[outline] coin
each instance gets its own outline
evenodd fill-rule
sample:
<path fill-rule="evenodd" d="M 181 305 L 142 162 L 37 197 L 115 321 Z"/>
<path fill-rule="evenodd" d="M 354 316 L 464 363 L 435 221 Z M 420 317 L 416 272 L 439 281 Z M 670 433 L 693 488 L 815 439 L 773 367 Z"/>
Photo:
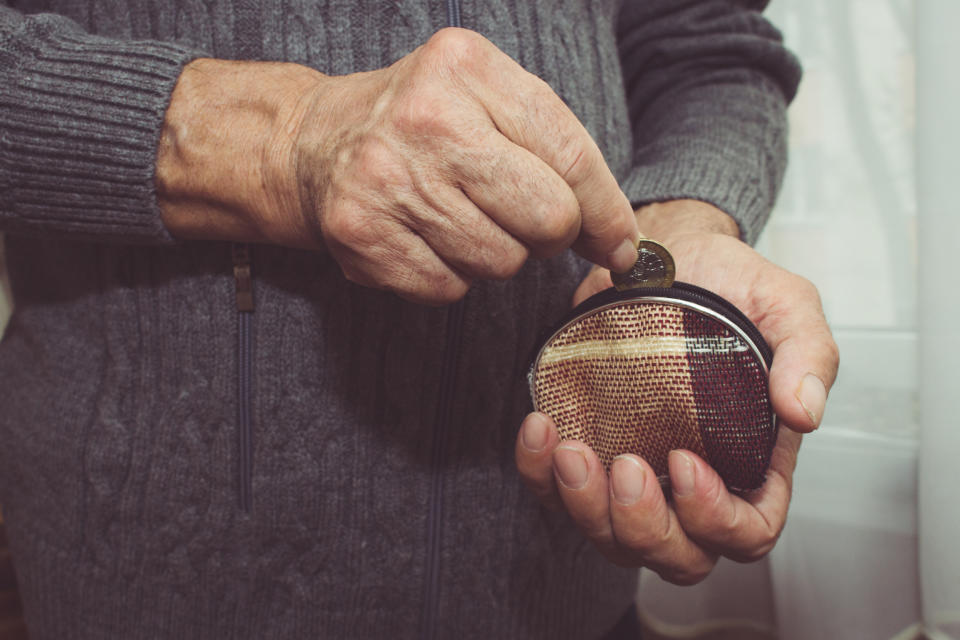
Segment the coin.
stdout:
<path fill-rule="evenodd" d="M 653 240 L 645 239 L 640 241 L 637 251 L 639 257 L 631 269 L 624 273 L 611 272 L 612 281 L 618 290 L 625 290 L 643 287 L 670 287 L 673 283 L 676 271 L 674 261 L 668 250 L 661 244 Z"/>

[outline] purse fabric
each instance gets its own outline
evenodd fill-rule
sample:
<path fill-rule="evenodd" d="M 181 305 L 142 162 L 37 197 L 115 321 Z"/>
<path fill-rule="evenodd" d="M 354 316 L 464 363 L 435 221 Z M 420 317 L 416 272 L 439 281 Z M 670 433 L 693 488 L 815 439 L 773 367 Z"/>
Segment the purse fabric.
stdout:
<path fill-rule="evenodd" d="M 766 363 L 751 340 L 717 312 L 658 297 L 624 300 L 581 314 L 554 334 L 540 350 L 529 378 L 535 409 L 552 417 L 563 439 L 579 439 L 593 449 L 607 469 L 617 455 L 628 452 L 638 454 L 652 466 L 664 486 L 668 484 L 667 457 L 670 450 L 681 448 L 694 452 L 713 466 L 732 490 L 752 490 L 763 484 L 776 436 L 775 420 L 769 400 Z"/>

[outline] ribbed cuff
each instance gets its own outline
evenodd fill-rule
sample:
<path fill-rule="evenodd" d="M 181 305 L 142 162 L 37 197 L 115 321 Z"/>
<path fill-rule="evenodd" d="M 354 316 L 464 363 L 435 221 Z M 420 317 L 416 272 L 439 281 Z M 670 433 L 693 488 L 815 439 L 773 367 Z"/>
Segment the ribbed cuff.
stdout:
<path fill-rule="evenodd" d="M 738 223 L 741 233 L 741 239 L 748 243 L 753 244 L 763 227 L 769 214 L 769 204 L 766 199 L 761 197 L 757 178 L 746 174 L 739 166 L 720 155 L 702 153 L 694 154 L 675 163 L 635 167 L 622 186 L 635 209 L 645 204 L 680 199 L 690 199 L 703 201 L 715 206 L 728 214 Z"/>
<path fill-rule="evenodd" d="M 0 45 L 0 58 L 14 61 L 0 76 L 0 223 L 5 231 L 23 233 L 58 233 L 86 239 L 159 243 L 172 241 L 159 216 L 154 185 L 157 145 L 170 96 L 183 65 L 202 54 L 173 44 L 150 41 L 128 42 L 87 35 L 62 17 L 46 15 L 23 18 L 12 38 Z"/>
<path fill-rule="evenodd" d="M 694 199 L 712 204 L 727 213 L 739 224 L 742 239 L 751 245 L 755 242 L 771 211 L 784 173 L 786 158 L 786 124 L 780 92 L 763 91 L 762 86 L 751 89 L 704 88 L 698 104 L 691 102 L 677 107 L 671 118 L 652 118 L 649 124 L 655 131 L 658 124 L 669 122 L 669 127 L 638 145 L 634 159 L 634 166 L 621 182 L 621 187 L 635 208 L 645 204 L 676 199 Z"/>

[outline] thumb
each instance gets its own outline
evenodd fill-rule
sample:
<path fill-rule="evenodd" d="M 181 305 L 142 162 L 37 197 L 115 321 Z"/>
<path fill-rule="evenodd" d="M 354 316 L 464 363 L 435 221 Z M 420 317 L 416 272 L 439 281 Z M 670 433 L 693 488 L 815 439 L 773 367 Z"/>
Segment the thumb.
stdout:
<path fill-rule="evenodd" d="M 797 279 L 791 284 L 789 308 L 778 308 L 774 305 L 758 327 L 771 344 L 775 354 L 770 374 L 770 393 L 774 411 L 786 426 L 797 432 L 808 432 L 817 428 L 821 422 L 828 393 L 836 378 L 839 361 L 839 352 L 822 311 L 819 295 L 813 285 L 799 276 L 793 276 Z"/>

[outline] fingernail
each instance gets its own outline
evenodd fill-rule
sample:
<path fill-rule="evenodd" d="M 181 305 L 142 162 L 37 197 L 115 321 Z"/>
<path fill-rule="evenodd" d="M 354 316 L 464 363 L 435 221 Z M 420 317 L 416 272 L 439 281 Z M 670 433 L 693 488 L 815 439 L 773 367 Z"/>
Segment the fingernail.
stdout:
<path fill-rule="evenodd" d="M 628 271 L 637 261 L 637 245 L 630 239 L 625 239 L 616 250 L 609 254 L 608 259 L 611 269 L 616 272 L 621 273 Z"/>
<path fill-rule="evenodd" d="M 811 373 L 805 375 L 795 393 L 795 396 L 798 400 L 810 419 L 812 428 L 817 428 L 824 409 L 827 395 L 824 383 L 818 377 Z"/>
<path fill-rule="evenodd" d="M 611 467 L 611 484 L 614 498 L 618 503 L 628 506 L 638 502 L 644 490 L 646 475 L 642 466 L 636 459 L 629 456 L 616 456 Z"/>
<path fill-rule="evenodd" d="M 685 454 L 676 450 L 669 452 L 668 464 L 670 468 L 670 475 L 673 495 L 682 497 L 687 496 L 693 493 L 695 488 L 695 480 L 696 472 L 694 462 Z"/>
<path fill-rule="evenodd" d="M 546 419 L 541 414 L 529 417 L 524 424 L 521 439 L 523 446 L 528 450 L 532 452 L 540 452 L 545 448 L 548 438 L 548 427 Z"/>
<path fill-rule="evenodd" d="M 582 453 L 577 449 L 566 446 L 559 446 L 554 453 L 554 463 L 560 482 L 568 488 L 576 490 L 583 488 L 587 481 L 587 467 L 586 460 Z"/>

